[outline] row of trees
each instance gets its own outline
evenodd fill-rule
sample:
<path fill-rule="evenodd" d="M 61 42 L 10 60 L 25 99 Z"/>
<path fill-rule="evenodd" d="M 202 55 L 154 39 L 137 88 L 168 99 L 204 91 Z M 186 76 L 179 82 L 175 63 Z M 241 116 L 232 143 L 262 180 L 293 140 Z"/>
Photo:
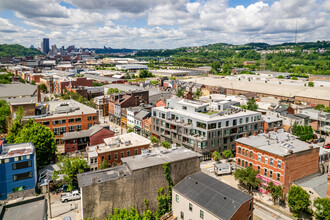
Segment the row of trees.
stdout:
<path fill-rule="evenodd" d="M 221 155 L 225 158 L 228 159 L 234 157 L 233 153 L 231 153 L 233 152 L 229 150 L 225 150 L 220 154 L 218 151 L 214 151 L 212 154 L 212 156 L 215 161 L 219 161 L 221 159 Z"/>
<path fill-rule="evenodd" d="M 304 141 L 308 140 L 313 139 L 314 133 L 313 135 L 313 130 L 311 126 L 306 126 L 298 125 L 297 123 L 293 123 L 295 124 L 292 127 L 292 133 L 300 138 L 300 140 Z"/>

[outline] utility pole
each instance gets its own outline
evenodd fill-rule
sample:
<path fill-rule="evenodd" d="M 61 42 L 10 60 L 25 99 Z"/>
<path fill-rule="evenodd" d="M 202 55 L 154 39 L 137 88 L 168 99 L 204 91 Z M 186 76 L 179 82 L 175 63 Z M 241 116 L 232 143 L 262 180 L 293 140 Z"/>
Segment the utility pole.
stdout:
<path fill-rule="evenodd" d="M 52 219 L 51 203 L 50 192 L 50 182 L 48 178 L 48 169 L 46 173 L 47 178 L 48 192 L 48 208 L 50 219 Z"/>

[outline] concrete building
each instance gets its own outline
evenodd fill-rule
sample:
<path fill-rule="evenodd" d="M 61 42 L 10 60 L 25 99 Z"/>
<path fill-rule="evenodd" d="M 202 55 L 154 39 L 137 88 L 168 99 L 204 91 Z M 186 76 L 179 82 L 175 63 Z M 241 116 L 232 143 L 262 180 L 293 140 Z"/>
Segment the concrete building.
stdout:
<path fill-rule="evenodd" d="M 168 182 L 164 174 L 163 164 L 168 163 L 170 171 L 170 176 L 175 186 L 178 183 L 187 176 L 200 171 L 200 159 L 201 155 L 192 151 L 182 147 L 182 148 L 160 151 L 156 153 L 149 153 L 147 154 L 122 158 L 124 165 L 92 172 L 78 174 L 78 181 L 82 197 L 81 201 L 82 205 L 82 219 L 90 218 L 103 219 L 116 208 L 120 209 L 124 208 L 128 209 L 133 206 L 141 212 L 146 209 L 145 202 L 146 197 L 149 201 L 148 210 L 157 211 L 157 190 L 161 187 L 167 188 Z"/>
<path fill-rule="evenodd" d="M 54 133 L 56 142 L 58 144 L 64 144 L 64 141 L 60 141 L 64 133 L 77 131 L 86 130 L 98 123 L 98 115 L 97 110 L 73 100 L 61 100 L 57 101 L 53 101 L 45 102 L 41 103 L 36 106 L 36 114 L 33 116 L 28 116 L 24 118 L 34 118 L 37 123 L 41 123 L 49 128 Z"/>
<path fill-rule="evenodd" d="M 49 45 L 49 38 L 43 38 L 43 41 L 41 43 L 41 49 L 42 53 L 46 54 L 46 56 L 49 52 L 49 48 L 50 50 Z"/>
<path fill-rule="evenodd" d="M 205 102 L 180 99 L 174 97 L 167 100 L 167 105 L 164 107 L 157 107 L 152 109 L 152 131 L 153 135 L 157 136 L 161 142 L 165 140 L 172 143 L 192 149 L 198 152 L 203 153 L 210 159 L 211 152 L 216 150 L 221 152 L 226 149 L 235 151 L 235 140 L 246 135 L 258 134 L 263 131 L 263 122 L 261 117 L 261 113 L 245 110 L 235 106 L 238 102 L 220 100 L 209 102 Z"/>
<path fill-rule="evenodd" d="M 312 109 L 301 109 L 297 111 L 299 111 L 299 114 L 305 115 L 309 117 L 309 124 L 314 130 L 318 130 L 322 128 L 323 127 L 330 126 L 330 113 L 325 112 Z"/>
<path fill-rule="evenodd" d="M 262 118 L 264 121 L 264 133 L 267 133 L 271 131 L 276 131 L 283 128 L 283 122 L 282 118 L 272 115 L 267 116 L 263 115 Z"/>
<path fill-rule="evenodd" d="M 143 70 L 148 70 L 148 66 L 139 64 L 125 64 L 121 65 L 116 65 L 116 69 L 121 70 L 140 70 L 145 69 Z"/>
<path fill-rule="evenodd" d="M 13 199 L 23 197 L 31 196 L 35 194 L 35 188 L 37 181 L 36 152 L 34 145 L 31 143 L 9 144 L 5 145 L 1 139 L 0 141 L 0 200 Z"/>
<path fill-rule="evenodd" d="M 105 138 L 101 143 L 87 148 L 88 158 L 88 162 L 92 170 L 97 170 L 99 167 L 101 162 L 104 160 L 108 163 L 109 167 L 114 166 L 120 165 L 122 162 L 122 158 L 132 156 L 140 155 L 143 150 L 149 148 L 151 142 L 150 140 L 139 135 L 135 133 L 127 133 L 129 134 L 124 134 L 114 137 Z"/>
<path fill-rule="evenodd" d="M 270 132 L 267 134 L 263 134 L 237 139 L 236 160 L 236 164 L 241 167 L 247 167 L 249 166 L 256 170 L 259 170 L 258 178 L 262 179 L 262 183 L 259 190 L 266 193 L 268 192 L 264 189 L 271 180 L 275 185 L 282 185 L 284 194 L 287 193 L 292 183 L 295 181 L 318 172 L 319 168 L 319 146 L 317 145 L 307 143 L 299 140 L 294 136 L 280 129 L 278 132 Z"/>
<path fill-rule="evenodd" d="M 74 132 L 64 133 L 62 140 L 64 141 L 64 145 L 65 153 L 77 151 L 75 150 L 83 150 L 87 147 L 85 146 L 90 146 L 104 143 L 103 139 L 112 137 L 114 136 L 114 132 L 104 127 L 97 124 L 87 129 L 89 130 L 76 131 Z"/>
<path fill-rule="evenodd" d="M 235 219 L 239 220 L 244 219 L 253 220 L 253 197 L 230 186 L 204 173 L 200 172 L 188 176 L 176 185 L 174 187 L 172 193 L 172 209 L 174 218 L 181 219 L 203 219 L 212 220 Z"/>

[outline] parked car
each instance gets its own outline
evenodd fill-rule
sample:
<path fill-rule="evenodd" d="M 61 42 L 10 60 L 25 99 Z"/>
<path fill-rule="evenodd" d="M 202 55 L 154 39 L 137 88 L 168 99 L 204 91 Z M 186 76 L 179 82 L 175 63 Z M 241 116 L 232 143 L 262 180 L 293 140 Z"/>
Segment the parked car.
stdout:
<path fill-rule="evenodd" d="M 318 142 L 324 142 L 326 140 L 324 138 L 320 138 L 319 137 Z"/>
<path fill-rule="evenodd" d="M 77 200 L 78 200 L 82 197 L 81 196 L 78 190 L 75 191 L 61 194 L 60 202 L 61 201 L 63 203 L 70 201 Z"/>
<path fill-rule="evenodd" d="M 330 149 L 330 143 L 329 143 L 324 146 L 324 147 L 328 149 Z"/>
<path fill-rule="evenodd" d="M 218 176 L 224 174 L 231 174 L 232 170 L 232 166 L 228 163 L 217 163 L 215 164 L 214 165 L 214 173 Z"/>

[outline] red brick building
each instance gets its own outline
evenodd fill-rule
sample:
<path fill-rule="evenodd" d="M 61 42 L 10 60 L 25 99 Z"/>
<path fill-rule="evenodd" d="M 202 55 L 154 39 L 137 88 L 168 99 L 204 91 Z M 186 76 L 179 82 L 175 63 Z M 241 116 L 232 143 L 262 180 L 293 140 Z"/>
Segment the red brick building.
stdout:
<path fill-rule="evenodd" d="M 259 190 L 266 193 L 265 186 L 267 186 L 268 182 L 273 181 L 275 185 L 282 185 L 284 194 L 286 194 L 293 182 L 302 178 L 318 172 L 319 164 L 319 146 L 307 143 L 299 140 L 294 136 L 280 130 L 277 132 L 270 132 L 267 134 L 261 134 L 238 139 L 236 141 L 236 164 L 241 167 L 247 167 L 249 166 L 256 170 L 259 170 L 258 178 L 262 179 L 262 183 Z"/>
<path fill-rule="evenodd" d="M 36 115 L 33 117 L 37 123 L 41 123 L 49 128 L 53 132 L 55 136 L 56 144 L 65 144 L 61 140 L 64 133 L 85 130 L 87 130 L 94 125 L 98 123 L 98 117 L 97 110 L 82 104 L 76 101 L 72 100 L 61 100 L 59 101 L 51 101 L 46 103 L 40 104 L 36 106 Z"/>
<path fill-rule="evenodd" d="M 283 129 L 283 123 L 282 118 L 278 117 L 274 115 L 265 115 L 261 117 L 264 121 L 264 133 L 267 133 L 271 131 L 275 131 L 275 132 L 280 129 Z"/>
<path fill-rule="evenodd" d="M 85 149 L 86 146 L 91 146 L 101 144 L 103 144 L 105 138 L 109 138 L 114 136 L 114 132 L 110 130 L 99 125 L 95 125 L 93 126 L 87 130 L 72 132 L 68 133 L 64 133 L 62 140 L 64 141 L 64 145 L 65 153 L 72 152 Z"/>
<path fill-rule="evenodd" d="M 70 85 L 71 88 L 75 88 L 81 86 L 86 87 L 84 86 L 92 87 L 93 85 L 93 80 L 90 80 L 84 77 L 80 78 L 76 78 L 75 80 L 68 81 L 56 80 L 55 83 L 55 88 L 54 92 L 57 93 L 63 93 L 66 88 Z"/>

